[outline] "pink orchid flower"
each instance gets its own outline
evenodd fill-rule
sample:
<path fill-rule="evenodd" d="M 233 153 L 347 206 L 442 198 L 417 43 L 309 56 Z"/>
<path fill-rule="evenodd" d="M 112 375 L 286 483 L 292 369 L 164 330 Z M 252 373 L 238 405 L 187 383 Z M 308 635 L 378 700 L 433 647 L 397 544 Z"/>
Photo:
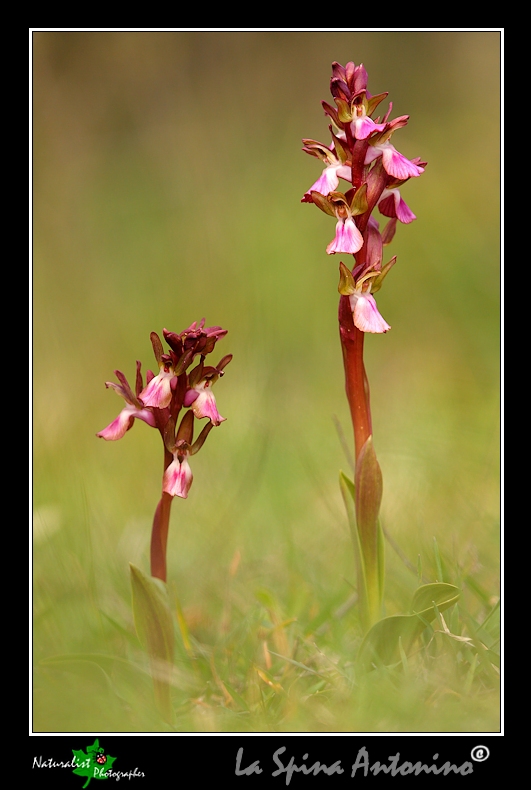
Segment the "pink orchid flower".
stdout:
<path fill-rule="evenodd" d="M 385 170 L 388 174 L 400 180 L 406 180 L 411 177 L 416 177 L 424 172 L 424 168 L 408 159 L 396 150 L 396 148 L 388 141 L 377 145 L 369 146 L 365 157 L 364 164 L 368 165 L 380 156 L 382 156 L 382 163 Z"/>
<path fill-rule="evenodd" d="M 349 296 L 350 304 L 353 315 L 353 320 L 355 325 L 360 331 L 372 333 L 385 333 L 391 328 L 383 318 L 379 312 L 374 298 L 370 293 L 359 290 Z"/>
<path fill-rule="evenodd" d="M 392 218 L 396 218 L 402 223 L 407 224 L 416 219 L 416 215 L 410 209 L 402 198 L 398 189 L 384 189 L 378 203 L 378 208 L 383 215 Z"/>
<path fill-rule="evenodd" d="M 356 139 L 361 140 L 365 139 L 374 132 L 381 132 L 385 129 L 386 125 L 385 123 L 377 123 L 365 114 L 363 103 L 355 108 L 360 112 L 360 116 L 356 118 L 351 122 L 350 127 L 353 135 Z"/>
<path fill-rule="evenodd" d="M 215 397 L 211 389 L 213 381 L 209 379 L 202 379 L 197 385 L 186 392 L 184 399 L 184 406 L 191 406 L 193 412 L 196 418 L 200 419 L 206 417 L 210 419 L 214 426 L 218 426 L 227 419 L 223 417 L 218 413 Z"/>
<path fill-rule="evenodd" d="M 338 161 L 337 163 L 331 164 L 324 169 L 320 177 L 310 188 L 305 194 L 305 198 L 310 196 L 311 192 L 315 191 L 325 196 L 336 190 L 339 184 L 339 177 L 347 181 L 351 182 L 351 167 L 347 165 L 342 164 Z"/>
<path fill-rule="evenodd" d="M 193 475 L 187 459 L 189 455 L 189 451 L 184 451 L 180 448 L 176 448 L 174 452 L 174 459 L 167 468 L 164 473 L 163 480 L 163 491 L 174 497 L 187 498 L 193 479 Z"/>
<path fill-rule="evenodd" d="M 151 380 L 142 391 L 139 396 L 144 405 L 156 408 L 166 408 L 170 403 L 172 395 L 171 382 L 174 377 L 174 371 L 170 365 L 161 365 L 159 374 L 151 379 Z"/>
<path fill-rule="evenodd" d="M 335 234 L 335 238 L 327 245 L 326 252 L 330 254 L 340 253 L 353 254 L 360 250 L 364 242 L 363 237 L 351 216 L 347 214 L 346 218 L 340 217 L 336 225 Z"/>
<path fill-rule="evenodd" d="M 121 386 L 111 382 L 106 382 L 105 386 L 112 389 L 126 401 L 126 405 L 113 422 L 101 431 L 95 434 L 100 438 L 110 441 L 120 440 L 132 426 L 135 418 L 140 419 L 152 427 L 155 427 L 155 419 L 153 413 L 142 404 L 134 395 L 125 377 L 120 371 L 116 371 L 116 375 L 122 383 Z"/>

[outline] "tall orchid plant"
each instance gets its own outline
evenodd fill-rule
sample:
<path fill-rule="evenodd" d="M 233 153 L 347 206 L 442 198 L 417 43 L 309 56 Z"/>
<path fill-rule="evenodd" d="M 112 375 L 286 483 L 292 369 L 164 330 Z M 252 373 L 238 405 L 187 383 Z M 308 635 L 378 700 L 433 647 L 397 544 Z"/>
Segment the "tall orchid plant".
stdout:
<path fill-rule="evenodd" d="M 426 165 L 420 158 L 408 159 L 395 148 L 390 140 L 397 130 L 406 126 L 409 116 L 404 115 L 389 121 L 392 103 L 383 117 L 371 118 L 388 93 L 371 95 L 367 88 L 367 73 L 364 66 L 348 62 L 345 67 L 334 61 L 330 86 L 335 106 L 321 102 L 330 122 L 331 145 L 327 145 L 312 139 L 303 139 L 305 152 L 321 160 L 325 166 L 320 177 L 303 196 L 302 202 L 311 203 L 336 220 L 335 235 L 325 250 L 329 255 L 338 254 L 351 255 L 355 260 L 348 265 L 340 263 L 339 300 L 339 327 L 345 374 L 346 392 L 353 424 L 356 462 L 354 484 L 342 474 L 341 485 L 350 519 L 356 549 L 361 618 L 366 630 L 381 618 L 384 579 L 383 544 L 379 515 L 382 493 L 382 475 L 374 449 L 368 382 L 363 360 L 364 333 L 384 334 L 391 328 L 379 311 L 374 297 L 396 260 L 396 255 L 383 264 L 383 248 L 392 241 L 398 222 L 409 225 L 416 217 L 401 196 L 400 189 L 409 179 L 421 176 Z M 382 231 L 373 213 L 376 208 L 388 220 Z M 339 191 L 340 180 L 346 182 L 346 189 Z"/>

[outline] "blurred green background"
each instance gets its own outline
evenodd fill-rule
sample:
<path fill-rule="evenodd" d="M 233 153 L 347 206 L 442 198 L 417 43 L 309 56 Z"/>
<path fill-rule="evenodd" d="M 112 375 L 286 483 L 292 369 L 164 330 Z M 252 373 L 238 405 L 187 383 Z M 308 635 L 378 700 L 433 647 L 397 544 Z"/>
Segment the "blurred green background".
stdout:
<path fill-rule="evenodd" d="M 395 115 L 410 114 L 410 124 L 392 137 L 398 151 L 429 162 L 424 175 L 407 183 L 401 194 L 419 219 L 399 228 L 385 260 L 396 253 L 398 261 L 377 298 L 391 333 L 366 338 L 365 355 L 371 390 L 375 446 L 384 476 L 383 525 L 406 559 L 433 581 L 433 537 L 437 539 L 451 582 L 472 578 L 479 591 L 468 603 L 473 613 L 499 594 L 499 406 L 500 184 L 499 115 L 500 33 L 492 32 L 241 32 L 34 32 L 33 37 L 34 235 L 33 299 L 34 473 L 34 730 L 39 731 L 156 731 L 161 724 L 147 711 L 149 692 L 90 656 L 118 654 L 127 665 L 133 630 L 130 606 L 129 561 L 148 572 L 151 519 L 160 494 L 162 450 L 159 434 L 138 421 L 120 442 L 103 442 L 94 435 L 115 418 L 123 403 L 103 385 L 118 367 L 132 382 L 137 358 L 146 369 L 155 365 L 148 334 L 166 327 L 178 333 L 200 318 L 229 330 L 213 356 L 235 355 L 216 391 L 219 412 L 227 418 L 193 460 L 194 482 L 188 499 L 173 501 L 167 570 L 193 638 L 213 649 L 228 628 L 252 631 L 257 595 L 272 595 L 281 618 L 307 621 L 348 599 L 355 584 L 353 555 L 337 476 L 350 468 L 339 435 L 352 445 L 337 325 L 338 256 L 325 255 L 335 222 L 300 198 L 321 173 L 320 163 L 301 152 L 303 136 L 330 142 L 321 100 L 329 101 L 331 62 L 365 64 L 371 94 L 388 91 Z M 382 700 L 377 712 L 306 712 L 300 707 L 273 725 L 278 729 L 496 730 L 496 704 L 478 701 L 432 717 L 422 702 L 393 717 Z M 387 613 L 401 612 L 418 580 L 398 555 L 388 546 Z M 178 730 L 239 729 L 240 721 L 223 724 L 206 701 L 194 708 L 190 692 Z M 351 609 L 342 619 L 338 658 L 347 659 L 354 640 Z"/>

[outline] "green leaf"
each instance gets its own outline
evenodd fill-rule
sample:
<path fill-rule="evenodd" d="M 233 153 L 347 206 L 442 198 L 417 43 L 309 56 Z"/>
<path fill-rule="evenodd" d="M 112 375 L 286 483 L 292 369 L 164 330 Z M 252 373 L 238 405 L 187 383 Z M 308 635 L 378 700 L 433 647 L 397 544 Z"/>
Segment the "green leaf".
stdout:
<path fill-rule="evenodd" d="M 379 584 L 380 602 L 383 602 L 385 578 L 385 541 L 384 534 L 380 519 L 378 519 L 378 574 Z"/>
<path fill-rule="evenodd" d="M 87 746 L 87 753 L 82 750 L 72 750 L 75 760 L 76 766 L 73 770 L 73 773 L 86 778 L 87 780 L 83 786 L 84 789 L 88 786 L 92 778 L 100 780 L 110 778 L 106 775 L 111 768 L 116 758 L 105 754 L 103 748 L 99 746 L 99 741 L 97 738 L 92 746 Z"/>
<path fill-rule="evenodd" d="M 398 647 L 401 661 L 404 672 L 407 672 L 409 668 L 407 656 L 404 650 L 402 643 L 402 638 L 403 637 L 399 636 L 398 641 Z"/>
<path fill-rule="evenodd" d="M 173 719 L 173 710 L 171 702 L 171 679 L 174 655 L 174 628 L 166 584 L 159 579 L 143 574 L 136 566 L 130 565 L 131 575 L 133 610 L 136 629 L 141 643 L 149 656 L 157 706 L 165 720 L 171 723 Z"/>
<path fill-rule="evenodd" d="M 357 590 L 360 602 L 360 614 L 364 628 L 368 629 L 371 624 L 371 619 L 380 608 L 383 596 L 385 571 L 385 545 L 383 529 L 376 513 L 375 536 L 376 552 L 373 558 L 372 577 L 372 614 L 371 616 L 370 596 L 371 592 L 368 588 L 367 573 L 367 562 L 371 560 L 361 543 L 362 537 L 358 529 L 358 522 L 356 518 L 356 489 L 354 483 L 340 470 L 339 484 L 347 512 L 347 516 L 354 546 L 357 578 Z M 369 452 L 363 457 L 367 460 L 362 468 L 366 470 L 374 461 L 377 468 L 369 471 L 369 477 L 372 470 L 381 484 L 381 474 L 376 458 L 370 458 L 372 447 L 371 436 L 364 447 Z M 361 489 L 368 493 L 367 477 L 362 474 L 358 478 L 361 482 Z M 366 513 L 371 508 L 364 508 L 361 504 L 362 512 Z"/>
<path fill-rule="evenodd" d="M 414 594 L 410 608 L 410 613 L 422 613 L 423 611 L 431 609 L 434 603 L 439 611 L 444 611 L 457 602 L 460 595 L 459 589 L 453 585 L 446 583 L 431 583 L 419 586 Z"/>
<path fill-rule="evenodd" d="M 367 595 L 367 617 L 369 626 L 377 622 L 381 614 L 383 591 L 381 584 L 383 580 L 383 559 L 382 555 L 383 541 L 379 519 L 379 512 L 382 496 L 382 476 L 373 445 L 372 436 L 369 436 L 360 451 L 356 461 L 355 485 L 356 495 L 355 503 L 357 528 L 363 557 Z"/>
<path fill-rule="evenodd" d="M 356 474 L 355 478 L 356 494 L 356 520 L 367 573 L 377 571 L 378 563 L 378 518 L 382 495 L 382 474 L 376 456 L 371 436 L 369 436 L 362 448 L 356 462 Z"/>
<path fill-rule="evenodd" d="M 438 581 L 443 583 L 444 578 L 441 558 L 436 538 L 434 536 L 433 540 L 434 546 L 434 552 Z"/>
<path fill-rule="evenodd" d="M 457 602 L 460 594 L 458 588 L 453 585 L 441 583 L 435 583 L 421 586 L 415 592 L 410 610 L 415 613 L 404 615 L 394 615 L 383 619 L 374 624 L 363 640 L 357 657 L 358 665 L 364 670 L 370 670 L 373 665 L 387 665 L 395 663 L 401 660 L 401 647 L 407 657 L 415 642 L 428 624 L 436 618 L 437 612 L 443 611 Z"/>
<path fill-rule="evenodd" d="M 119 633 L 132 644 L 137 645 L 137 641 L 134 633 L 126 628 L 105 612 L 103 609 L 99 608 L 98 611 L 113 627 Z"/>
<path fill-rule="evenodd" d="M 365 570 L 363 554 L 357 527 L 355 508 L 355 487 L 353 482 L 340 470 L 339 482 L 342 495 L 345 504 L 354 550 L 356 566 L 357 584 L 357 590 L 360 602 L 360 611 L 363 619 L 367 604 L 367 591 Z"/>
<path fill-rule="evenodd" d="M 416 635 L 422 631 L 425 625 L 418 616 L 402 615 L 394 615 L 382 619 L 375 624 L 366 635 L 360 647 L 357 658 L 358 666 L 366 671 L 372 668 L 373 664 L 377 666 L 393 664 L 400 660 L 399 647 L 399 640 L 401 640 L 403 649 L 408 653 Z"/>

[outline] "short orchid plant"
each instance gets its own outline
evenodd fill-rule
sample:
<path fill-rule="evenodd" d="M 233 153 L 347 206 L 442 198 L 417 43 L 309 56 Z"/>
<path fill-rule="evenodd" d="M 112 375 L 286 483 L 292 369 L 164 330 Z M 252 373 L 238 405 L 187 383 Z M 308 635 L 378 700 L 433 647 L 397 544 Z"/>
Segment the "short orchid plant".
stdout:
<path fill-rule="evenodd" d="M 345 67 L 334 61 L 330 87 L 335 106 L 321 102 L 329 122 L 330 144 L 304 138 L 304 151 L 324 163 L 324 171 L 302 198 L 303 203 L 312 203 L 336 221 L 334 237 L 325 249 L 329 255 L 340 254 L 353 256 L 353 263 L 339 263 L 339 329 L 345 373 L 346 391 L 354 432 L 355 454 L 355 478 L 354 483 L 341 473 L 340 483 L 348 514 L 356 551 L 360 616 L 365 632 L 379 622 L 382 615 L 384 576 L 383 538 L 379 515 L 382 493 L 382 476 L 374 448 L 368 382 L 363 359 L 365 333 L 384 334 L 391 328 L 378 309 L 375 297 L 396 260 L 396 255 L 384 264 L 383 250 L 393 239 L 398 223 L 408 224 L 417 218 L 401 196 L 402 185 L 423 173 L 427 164 L 418 157 L 409 159 L 399 152 L 391 141 L 395 133 L 407 125 L 409 116 L 405 115 L 390 120 L 392 102 L 383 116 L 372 117 L 388 93 L 371 95 L 367 87 L 368 81 L 365 66 L 348 62 Z M 373 213 L 376 208 L 387 221 L 383 230 Z M 449 590 L 429 590 L 437 599 L 439 593 L 447 595 Z M 341 180 L 346 185 L 340 190 Z"/>
<path fill-rule="evenodd" d="M 166 354 L 159 336 L 153 331 L 150 336 L 159 371 L 156 375 L 149 369 L 146 375 L 146 386 L 143 386 L 140 361 L 136 363 L 136 376 L 134 393 L 123 373 L 116 369 L 115 374 L 120 383 L 106 382 L 106 387 L 111 388 L 125 400 L 126 404 L 115 420 L 96 435 L 110 441 L 121 439 L 137 419 L 160 431 L 164 448 L 164 468 L 161 499 L 156 510 L 153 525 L 151 545 L 151 574 L 166 582 L 166 551 L 171 503 L 174 497 L 187 498 L 193 477 L 188 459 L 201 449 L 211 429 L 225 420 L 218 411 L 212 386 L 223 374 L 233 355 L 225 355 L 216 367 L 204 365 L 206 356 L 213 351 L 217 342 L 228 333 L 220 327 L 205 327 L 204 318 L 200 323 L 196 322 L 179 334 L 163 329 L 163 335 L 170 349 Z M 194 442 L 193 440 L 195 419 L 209 419 Z M 179 424 L 179 415 L 183 408 L 187 409 Z M 190 370 L 191 366 L 199 356 L 199 362 Z"/>
<path fill-rule="evenodd" d="M 173 716 L 171 697 L 174 639 L 173 615 L 166 585 L 167 569 L 166 557 L 171 506 L 174 497 L 187 498 L 193 477 L 189 461 L 203 446 L 212 428 L 221 424 L 226 419 L 219 414 L 212 386 L 223 374 L 233 355 L 225 355 L 215 367 L 205 364 L 206 356 L 214 351 L 217 342 L 228 333 L 219 326 L 205 327 L 205 319 L 194 323 L 179 334 L 163 329 L 163 336 L 170 349 L 165 353 L 161 338 L 153 331 L 150 336 L 158 368 L 157 375 L 148 369 L 144 386 L 140 364 L 137 360 L 134 390 L 121 371 L 114 371 L 119 383 L 106 382 L 106 386 L 112 389 L 125 400 L 125 405 L 116 418 L 96 435 L 108 441 L 120 440 L 138 419 L 160 432 L 164 456 L 161 498 L 155 511 L 151 537 L 151 577 L 131 565 L 133 608 L 137 633 L 142 644 L 149 655 L 157 705 L 164 718 L 171 723 Z M 194 421 L 205 419 L 206 423 L 194 441 Z"/>

